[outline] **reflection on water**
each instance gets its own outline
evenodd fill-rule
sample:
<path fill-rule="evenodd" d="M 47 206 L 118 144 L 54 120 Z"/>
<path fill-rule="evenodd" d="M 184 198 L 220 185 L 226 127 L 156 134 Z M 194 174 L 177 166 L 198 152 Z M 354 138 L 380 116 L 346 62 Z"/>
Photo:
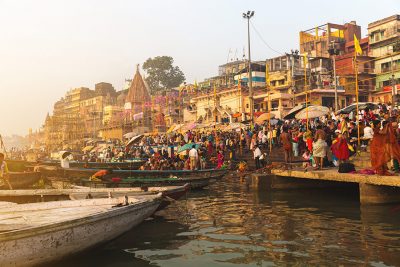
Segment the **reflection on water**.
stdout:
<path fill-rule="evenodd" d="M 342 192 L 326 190 L 306 190 L 278 192 L 255 191 L 233 179 L 227 179 L 214 185 L 208 190 L 191 193 L 187 201 L 181 201 L 174 204 L 154 218 L 147 221 L 109 244 L 77 256 L 59 264 L 59 266 L 225 266 L 233 265 L 238 266 L 325 265 L 352 265 L 391 266 L 400 264 L 400 206 L 376 206 L 360 207 L 357 199 L 358 195 L 347 191 Z"/>

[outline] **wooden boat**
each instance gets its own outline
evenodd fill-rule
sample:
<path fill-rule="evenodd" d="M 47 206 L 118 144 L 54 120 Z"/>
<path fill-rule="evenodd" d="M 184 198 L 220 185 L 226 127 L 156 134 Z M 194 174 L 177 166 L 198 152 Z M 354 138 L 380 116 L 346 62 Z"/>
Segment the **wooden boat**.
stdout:
<path fill-rule="evenodd" d="M 190 184 L 187 183 L 181 186 L 175 186 L 153 187 L 144 187 L 122 188 L 91 188 L 79 189 L 87 192 L 75 192 L 69 194 L 70 199 L 75 200 L 95 198 L 104 198 L 111 197 L 134 196 L 146 194 L 156 194 L 161 193 L 164 198 L 162 202 L 157 210 L 161 210 L 168 206 L 172 201 L 176 201 L 182 197 L 188 192 L 190 188 Z M 88 193 L 88 189 L 90 190 Z"/>
<path fill-rule="evenodd" d="M 182 178 L 207 178 L 218 179 L 224 176 L 228 171 L 224 169 L 206 169 L 202 170 L 113 170 L 111 174 L 107 176 L 113 177 L 126 178 L 130 177 L 139 178 L 167 178 L 171 177 Z M 98 169 L 80 168 L 58 169 L 57 170 L 49 168 L 44 167 L 39 170 L 46 176 L 49 177 L 63 177 L 71 179 L 71 181 L 78 181 L 82 178 L 89 178 L 98 171 Z"/>
<path fill-rule="evenodd" d="M 13 189 L 24 189 L 31 188 L 33 184 L 37 183 L 40 179 L 41 177 L 41 173 L 39 172 L 10 172 L 10 176 L 9 181 Z M 0 187 L 1 190 L 1 188 L 5 189 L 8 189 L 8 185 L 6 184 L 2 186 L 4 187 Z"/>
<path fill-rule="evenodd" d="M 134 160 L 129 160 L 122 162 L 85 162 L 71 161 L 68 165 L 72 168 L 78 168 L 99 169 L 105 169 L 126 170 L 136 170 L 142 166 L 145 162 L 145 160 L 143 159 L 132 159 Z M 56 166 L 60 167 L 61 166 L 60 161 L 57 161 L 54 160 L 50 161 L 40 161 L 39 164 L 42 165 L 52 166 Z"/>
<path fill-rule="evenodd" d="M 14 172 L 22 172 L 26 170 L 28 166 L 32 165 L 32 162 L 30 162 L 22 160 L 16 160 L 6 159 L 7 165 L 8 165 L 9 171 Z"/>
<path fill-rule="evenodd" d="M 56 261 L 73 254 L 90 248 L 113 239 L 140 223 L 152 214 L 159 206 L 163 197 L 159 194 L 142 196 L 119 198 L 48 202 L 13 205 L 0 209 L 0 266 L 32 266 Z"/>
<path fill-rule="evenodd" d="M 186 178 L 160 178 L 138 177 L 140 178 L 132 177 L 127 177 L 129 178 L 124 178 L 119 181 L 91 181 L 88 179 L 82 179 L 81 181 L 83 185 L 96 188 L 101 187 L 112 187 L 110 188 L 120 187 L 124 188 L 129 187 L 136 187 L 141 186 L 139 187 L 156 186 L 177 186 L 186 184 L 190 184 L 190 189 L 200 189 L 206 187 L 211 183 L 216 180 L 210 177 Z"/>
<path fill-rule="evenodd" d="M 161 193 L 165 198 L 159 208 L 164 208 L 173 200 L 178 200 L 187 193 L 190 188 L 190 184 L 186 184 L 182 186 L 149 187 L 145 188 L 138 187 L 130 188 L 92 188 L 80 186 L 77 186 L 72 189 L 51 189 L 17 190 L 0 190 L 0 201 L 6 201 L 20 203 L 45 202 L 46 201 L 58 201 L 71 199 L 72 200 L 78 200 L 96 198 L 123 197 L 121 196 L 138 196 L 148 194 L 156 194 Z"/>

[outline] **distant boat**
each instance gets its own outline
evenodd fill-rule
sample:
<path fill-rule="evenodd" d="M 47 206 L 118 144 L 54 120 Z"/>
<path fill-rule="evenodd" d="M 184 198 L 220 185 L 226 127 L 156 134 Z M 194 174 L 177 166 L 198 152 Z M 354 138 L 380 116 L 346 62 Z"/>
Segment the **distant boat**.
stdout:
<path fill-rule="evenodd" d="M 154 213 L 161 203 L 162 193 L 155 195 L 149 195 L 119 198 L 95 199 L 68 201 L 61 201 L 10 205 L 12 204 L 3 205 L 0 211 L 0 266 L 32 266 L 57 261 L 70 255 L 90 248 L 113 239 L 140 223 Z"/>
<path fill-rule="evenodd" d="M 72 168 L 78 168 L 101 169 L 105 169 L 128 170 L 136 170 L 142 166 L 146 161 L 145 159 L 131 159 L 133 160 L 128 160 L 121 162 L 86 162 L 70 161 L 68 165 Z M 61 164 L 59 160 L 46 160 L 42 161 L 39 161 L 39 164 L 43 165 L 52 166 L 61 166 Z"/>
<path fill-rule="evenodd" d="M 190 184 L 190 189 L 199 189 L 203 188 L 207 186 L 211 183 L 215 181 L 215 178 L 210 177 L 176 178 L 174 177 L 168 178 L 136 177 L 129 177 L 121 179 L 120 181 L 91 181 L 88 179 L 82 179 L 81 181 L 83 185 L 95 188 L 102 187 L 114 188 L 117 187 L 125 188 L 134 187 L 143 187 L 150 186 L 154 187 L 159 186 L 177 186 L 186 184 Z"/>
<path fill-rule="evenodd" d="M 227 169 L 204 169 L 202 170 L 113 170 L 109 176 L 113 176 L 121 178 L 126 178 L 130 177 L 139 178 L 167 178 L 171 177 L 182 178 L 219 178 L 223 176 L 227 173 Z M 70 178 L 72 181 L 90 177 L 98 171 L 98 169 L 82 168 L 54 169 L 54 167 L 41 167 L 40 170 L 44 176 L 53 177 L 61 177 Z"/>

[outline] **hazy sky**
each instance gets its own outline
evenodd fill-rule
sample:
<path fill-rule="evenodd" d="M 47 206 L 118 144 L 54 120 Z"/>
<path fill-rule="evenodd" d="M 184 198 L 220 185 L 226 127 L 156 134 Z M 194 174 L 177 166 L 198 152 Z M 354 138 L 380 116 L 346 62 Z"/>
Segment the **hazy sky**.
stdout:
<path fill-rule="evenodd" d="M 138 63 L 142 64 L 149 57 L 168 55 L 173 57 L 190 82 L 218 74 L 218 65 L 226 63 L 230 48 L 240 58 L 247 43 L 246 24 L 241 14 L 248 10 L 255 10 L 253 24 L 262 37 L 273 49 L 283 52 L 298 48 L 298 32 L 329 22 L 340 24 L 354 20 L 361 26 L 363 37 L 368 33 L 366 28 L 368 23 L 400 12 L 400 0 L 336 0 L 331 1 L 313 0 L 294 1 L 244 0 L 144 0 L 112 0 L 107 1 L 95 0 L 33 0 L 29 1 L 9 0 L 0 0 L 0 135 L 26 134 L 29 128 L 37 129 L 42 125 L 47 113 L 52 111 L 54 102 L 61 98 L 68 89 L 82 86 L 93 88 L 95 83 L 103 81 L 112 83 L 118 91 L 122 88 L 125 78 L 131 78 Z M 252 28 L 252 59 L 263 59 L 279 55 L 267 47 Z"/>

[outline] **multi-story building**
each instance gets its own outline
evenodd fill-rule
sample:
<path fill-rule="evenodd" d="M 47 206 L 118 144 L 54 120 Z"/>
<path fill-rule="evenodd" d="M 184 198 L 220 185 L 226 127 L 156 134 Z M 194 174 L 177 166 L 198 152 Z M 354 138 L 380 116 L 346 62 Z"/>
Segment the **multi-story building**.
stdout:
<path fill-rule="evenodd" d="M 345 45 L 348 42 L 353 41 L 355 35 L 359 40 L 361 35 L 361 27 L 356 24 L 354 21 L 341 25 L 329 23 L 316 27 L 312 29 L 300 32 L 300 52 L 303 57 L 306 56 L 307 67 L 311 70 L 307 72 L 305 84 L 306 84 L 306 93 L 304 91 L 297 93 L 296 98 L 298 97 L 301 102 L 305 101 L 305 96 L 307 91 L 309 102 L 312 104 L 334 107 L 335 99 L 335 90 L 333 80 L 333 62 L 330 53 L 330 49 L 334 46 L 343 53 Z M 337 90 L 339 102 L 340 104 L 345 97 L 344 95 L 345 91 L 344 88 L 339 86 Z"/>
<path fill-rule="evenodd" d="M 368 31 L 370 51 L 371 56 L 375 57 L 375 70 L 376 76 L 375 91 L 372 97 L 374 101 L 381 102 L 393 102 L 394 95 L 397 95 L 400 88 L 400 15 L 394 15 L 368 24 Z"/>
<path fill-rule="evenodd" d="M 84 144 L 84 140 L 89 137 L 97 139 L 99 130 L 102 125 L 103 106 L 112 104 L 116 102 L 116 94 L 114 88 L 109 83 L 101 83 L 97 85 L 97 90 L 93 90 L 83 87 L 70 90 L 66 93 L 65 97 L 55 103 L 52 117 L 49 114 L 46 118 L 44 128 L 46 146 L 49 151 L 59 150 L 67 148 L 76 150 L 80 150 Z"/>
<path fill-rule="evenodd" d="M 264 92 L 255 96 L 256 107 L 258 111 L 266 111 L 270 109 L 275 114 L 277 118 L 281 118 L 296 104 L 296 92 L 301 91 L 304 85 L 301 78 L 304 76 L 304 63 L 296 50 L 296 52 L 289 54 L 275 58 L 267 59 L 268 71 L 268 77 L 269 85 L 268 89 L 263 90 Z"/>
<path fill-rule="evenodd" d="M 344 89 L 344 95 L 340 97 L 338 104 L 340 109 L 348 105 L 354 103 L 356 100 L 355 96 L 356 92 L 355 67 L 355 52 L 354 41 L 347 41 L 344 45 L 344 50 L 339 50 L 339 55 L 335 55 L 335 67 L 337 78 L 337 83 L 339 88 Z M 369 45 L 368 38 L 364 38 L 358 41 L 362 50 L 362 54 L 357 56 L 358 83 L 359 93 L 359 101 L 364 102 L 372 100 L 371 98 L 371 94 L 374 90 L 374 58 L 369 55 Z M 333 45 L 332 49 L 336 49 Z"/>

